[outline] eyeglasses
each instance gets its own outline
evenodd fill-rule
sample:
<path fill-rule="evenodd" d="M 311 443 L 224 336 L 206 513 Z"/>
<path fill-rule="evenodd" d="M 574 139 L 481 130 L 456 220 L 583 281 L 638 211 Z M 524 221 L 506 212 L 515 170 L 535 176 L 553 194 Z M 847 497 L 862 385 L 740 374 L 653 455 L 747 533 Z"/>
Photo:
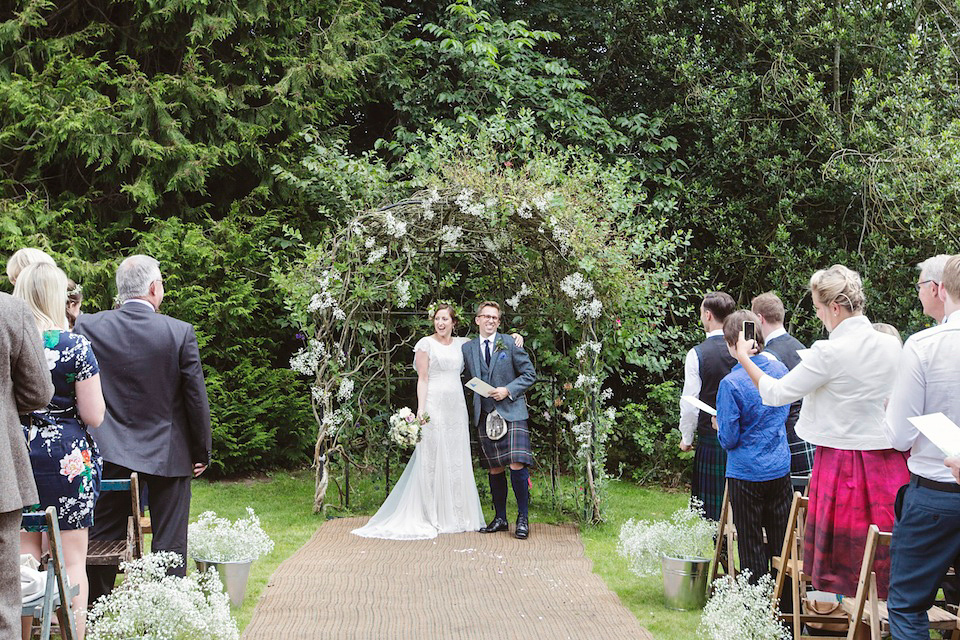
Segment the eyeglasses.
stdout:
<path fill-rule="evenodd" d="M 929 280 L 924 280 L 919 282 L 915 284 L 916 291 L 919 293 L 923 285 L 927 283 L 936 282 L 936 281 L 932 279 L 927 279 Z"/>
<path fill-rule="evenodd" d="M 482 314 L 478 314 L 476 317 L 481 319 L 494 321 L 498 321 L 500 320 L 499 316 L 490 315 Z"/>

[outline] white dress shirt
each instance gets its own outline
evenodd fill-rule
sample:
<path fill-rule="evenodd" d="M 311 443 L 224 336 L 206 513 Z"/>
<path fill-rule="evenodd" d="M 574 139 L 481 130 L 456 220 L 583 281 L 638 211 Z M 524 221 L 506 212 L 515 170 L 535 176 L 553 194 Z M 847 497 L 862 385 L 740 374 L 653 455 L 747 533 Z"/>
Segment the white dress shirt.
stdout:
<path fill-rule="evenodd" d="M 877 450 L 891 448 L 890 442 L 885 434 L 886 422 L 884 403 L 891 393 L 900 352 L 900 342 L 894 337 L 874 330 L 868 318 L 862 315 L 847 318 L 834 328 L 828 339 L 815 342 L 810 349 L 801 352 L 801 362 L 783 378 L 777 379 L 765 375 L 760 379 L 759 390 L 764 403 L 773 406 L 780 406 L 804 399 L 795 429 L 799 437 L 815 445 L 848 450 Z"/>
<path fill-rule="evenodd" d="M 684 369 L 684 383 L 681 395 L 689 395 L 698 398 L 702 387 L 702 381 L 699 370 L 699 361 L 695 349 L 690 349 L 686 355 Z M 697 426 L 699 410 L 686 402 L 680 401 L 680 412 L 679 429 L 681 433 L 681 443 L 687 446 L 692 445 Z M 723 334 L 722 330 L 715 330 L 706 333 L 706 338 Z"/>
<path fill-rule="evenodd" d="M 498 334 L 495 332 L 487 338 L 485 338 L 481 335 L 479 336 L 480 344 L 480 358 L 485 361 L 485 351 L 486 347 L 485 342 L 489 342 L 489 347 L 491 358 L 491 364 L 495 355 L 496 342 Z"/>
<path fill-rule="evenodd" d="M 950 470 L 942 464 L 946 455 L 908 421 L 909 417 L 941 412 L 956 423 L 960 423 L 960 324 L 960 310 L 948 316 L 946 323 L 920 331 L 909 338 L 904 346 L 896 381 L 887 410 L 886 434 L 894 448 L 902 451 L 911 450 L 911 455 L 907 462 L 909 470 L 915 474 L 936 481 L 951 483 L 955 482 Z"/>
<path fill-rule="evenodd" d="M 151 309 L 151 310 L 156 311 L 156 310 L 152 303 L 151 303 L 146 300 L 138 298 L 133 298 L 126 300 L 123 304 L 137 303 L 145 305 Z"/>

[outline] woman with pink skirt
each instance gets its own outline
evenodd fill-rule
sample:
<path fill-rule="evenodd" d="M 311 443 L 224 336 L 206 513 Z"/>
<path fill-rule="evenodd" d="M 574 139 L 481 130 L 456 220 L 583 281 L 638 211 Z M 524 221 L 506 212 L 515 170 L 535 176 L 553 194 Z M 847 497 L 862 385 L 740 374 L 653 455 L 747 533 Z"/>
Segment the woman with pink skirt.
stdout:
<path fill-rule="evenodd" d="M 801 352 L 801 363 L 780 380 L 763 374 L 749 358 L 753 345 L 741 338 L 737 346 L 737 357 L 759 389 L 762 400 L 767 405 L 778 406 L 804 399 L 796 429 L 797 436 L 817 446 L 809 489 L 809 507 L 804 545 L 804 572 L 809 574 L 816 589 L 854 597 L 869 525 L 874 523 L 882 530 L 891 531 L 894 523 L 894 503 L 898 489 L 909 481 L 905 454 L 892 449 L 884 433 L 885 402 L 892 389 L 901 346 L 895 337 L 876 331 L 863 313 L 865 301 L 860 275 L 839 264 L 812 274 L 809 286 L 817 315 L 830 335 L 828 340 L 819 340 L 809 349 Z M 879 597 L 885 600 L 889 581 L 889 553 L 886 547 L 878 549 L 876 563 Z"/>

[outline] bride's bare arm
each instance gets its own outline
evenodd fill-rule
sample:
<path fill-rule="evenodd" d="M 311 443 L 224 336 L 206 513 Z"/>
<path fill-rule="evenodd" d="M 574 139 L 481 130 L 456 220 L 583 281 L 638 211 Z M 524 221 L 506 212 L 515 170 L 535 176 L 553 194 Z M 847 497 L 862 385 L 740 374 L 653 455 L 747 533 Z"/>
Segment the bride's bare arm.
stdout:
<path fill-rule="evenodd" d="M 414 362 L 418 374 L 417 391 L 417 398 L 418 402 L 417 413 L 418 419 L 426 410 L 426 402 L 428 383 L 429 355 L 423 351 L 416 351 Z"/>

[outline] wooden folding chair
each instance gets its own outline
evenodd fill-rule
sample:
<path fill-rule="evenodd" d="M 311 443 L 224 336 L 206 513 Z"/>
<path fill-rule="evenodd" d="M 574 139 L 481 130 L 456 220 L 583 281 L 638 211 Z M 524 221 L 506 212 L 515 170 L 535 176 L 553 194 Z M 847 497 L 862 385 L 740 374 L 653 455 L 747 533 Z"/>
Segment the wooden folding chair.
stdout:
<path fill-rule="evenodd" d="M 22 517 L 24 526 L 43 527 L 48 534 L 49 555 L 46 559 L 46 586 L 43 594 L 33 601 L 23 604 L 21 616 L 26 617 L 40 618 L 40 640 L 49 640 L 51 636 L 52 616 L 55 610 L 57 613 L 61 640 L 76 640 L 78 636 L 71 601 L 79 592 L 79 586 L 69 584 L 62 552 L 62 541 L 55 507 L 51 506 L 44 512 L 25 512 Z"/>
<path fill-rule="evenodd" d="M 873 569 L 877 548 L 881 545 L 889 546 L 892 539 L 892 533 L 880 531 L 876 525 L 870 525 L 859 577 L 857 594 L 852 603 L 849 598 L 842 601 L 842 608 L 850 617 L 850 624 L 847 636 L 848 640 L 866 637 L 867 631 L 871 640 L 880 640 L 882 634 L 889 635 L 889 623 L 886 603 L 878 599 L 876 573 Z M 951 640 L 960 640 L 957 617 L 941 608 L 934 606 L 927 611 L 930 629 L 952 631 Z"/>
<path fill-rule="evenodd" d="M 708 579 L 708 584 L 711 591 L 715 580 L 719 577 L 728 576 L 735 579 L 737 571 L 734 560 L 734 542 L 736 538 L 736 531 L 733 519 L 733 512 L 729 497 L 728 480 L 725 485 L 720 516 L 718 522 L 715 550 Z M 721 572 L 721 557 L 723 553 L 724 545 L 726 549 L 726 572 Z"/>
<path fill-rule="evenodd" d="M 846 626 L 848 619 L 845 615 L 803 613 L 803 602 L 806 598 L 807 585 L 812 579 L 804 570 L 802 554 L 806 515 L 809 499 L 795 491 L 788 518 L 788 522 L 780 556 L 773 558 L 772 565 L 778 571 L 771 603 L 775 607 L 779 604 L 787 579 L 790 579 L 793 613 L 781 613 L 781 619 L 792 622 L 794 640 L 806 640 L 817 637 L 802 634 L 803 624 L 809 622 L 840 624 Z"/>
<path fill-rule="evenodd" d="M 144 540 L 143 521 L 148 519 L 141 512 L 138 474 L 134 471 L 128 479 L 105 479 L 101 481 L 101 492 L 114 491 L 130 491 L 132 514 L 128 519 L 126 539 L 120 540 L 112 540 L 90 539 L 88 546 L 86 565 L 117 565 L 142 557 L 144 546 Z"/>

